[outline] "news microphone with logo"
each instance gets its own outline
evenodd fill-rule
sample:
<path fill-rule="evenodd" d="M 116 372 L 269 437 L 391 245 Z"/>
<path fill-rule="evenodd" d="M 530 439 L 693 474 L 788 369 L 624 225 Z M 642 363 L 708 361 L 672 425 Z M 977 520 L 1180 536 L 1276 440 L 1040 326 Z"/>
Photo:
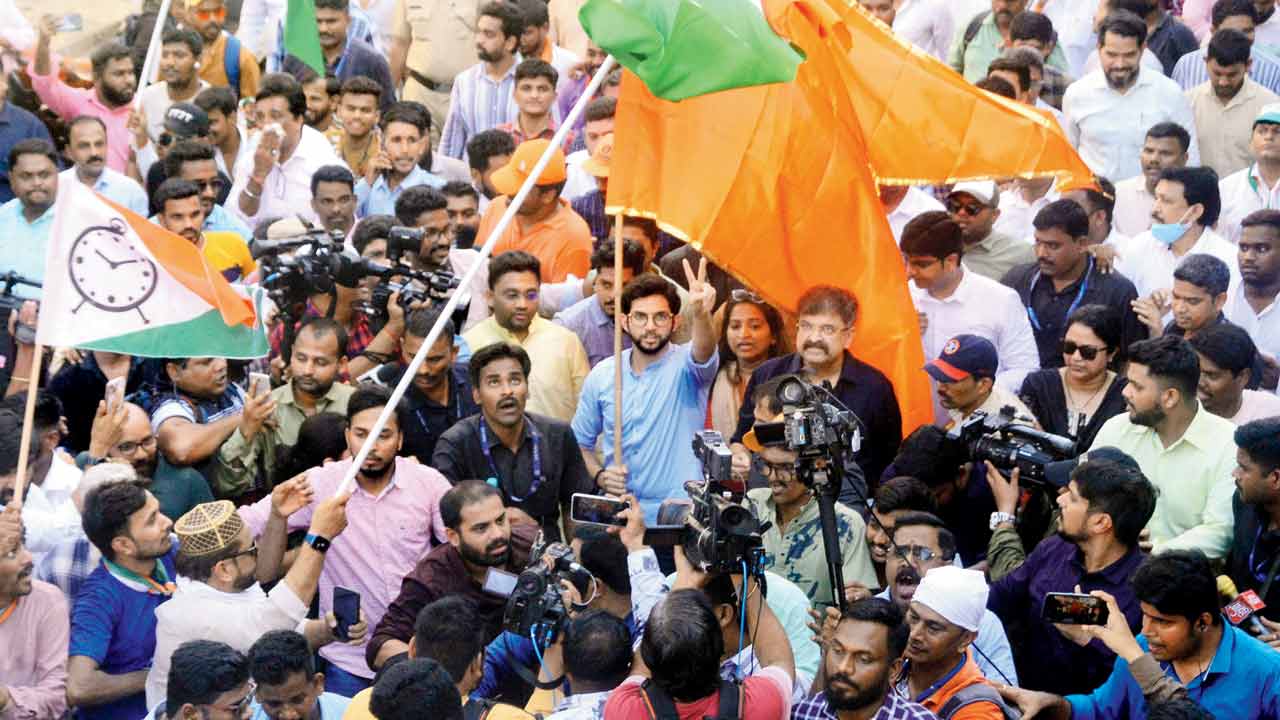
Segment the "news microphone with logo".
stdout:
<path fill-rule="evenodd" d="M 1241 594 L 1232 579 L 1225 575 L 1219 575 L 1217 579 L 1217 585 L 1220 595 L 1230 602 L 1222 609 L 1230 622 L 1237 627 L 1247 623 L 1250 630 L 1256 635 L 1260 637 L 1269 633 L 1255 614 L 1266 608 L 1265 604 L 1255 591 L 1249 589 Z"/>

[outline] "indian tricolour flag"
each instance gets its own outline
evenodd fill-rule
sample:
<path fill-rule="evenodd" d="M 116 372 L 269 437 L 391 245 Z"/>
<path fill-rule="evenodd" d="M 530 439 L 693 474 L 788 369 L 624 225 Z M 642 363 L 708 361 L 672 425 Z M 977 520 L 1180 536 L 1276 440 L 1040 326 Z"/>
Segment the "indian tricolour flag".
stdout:
<path fill-rule="evenodd" d="M 261 311 L 261 294 L 234 287 L 207 263 L 201 250 L 185 239 L 106 199 L 79 182 L 62 182 L 59 186 L 47 255 L 37 337 L 39 344 L 124 353 L 147 357 L 199 357 L 256 358 L 267 354 L 268 346 Z"/>

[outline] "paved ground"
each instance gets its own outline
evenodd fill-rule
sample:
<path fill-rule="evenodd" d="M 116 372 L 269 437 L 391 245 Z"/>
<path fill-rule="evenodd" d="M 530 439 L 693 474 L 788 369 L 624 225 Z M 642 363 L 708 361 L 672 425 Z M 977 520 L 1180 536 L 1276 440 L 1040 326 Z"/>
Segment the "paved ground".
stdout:
<path fill-rule="evenodd" d="M 57 52 L 74 56 L 86 56 L 98 43 L 118 33 L 124 19 L 128 14 L 139 11 L 141 3 L 137 0 L 15 0 L 19 9 L 33 26 L 45 12 L 59 16 L 70 13 L 80 13 L 84 21 L 84 30 L 72 33 L 59 33 L 54 39 L 54 48 Z"/>

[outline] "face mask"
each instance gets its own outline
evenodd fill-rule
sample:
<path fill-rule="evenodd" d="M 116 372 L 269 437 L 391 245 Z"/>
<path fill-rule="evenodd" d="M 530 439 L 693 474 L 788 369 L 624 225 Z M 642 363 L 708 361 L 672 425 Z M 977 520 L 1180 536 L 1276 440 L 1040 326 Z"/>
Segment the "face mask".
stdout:
<path fill-rule="evenodd" d="M 1153 223 L 1150 229 L 1150 231 L 1155 239 L 1166 246 L 1170 246 L 1188 232 L 1192 224 L 1183 221 L 1189 213 L 1190 209 L 1187 210 L 1177 223 Z"/>

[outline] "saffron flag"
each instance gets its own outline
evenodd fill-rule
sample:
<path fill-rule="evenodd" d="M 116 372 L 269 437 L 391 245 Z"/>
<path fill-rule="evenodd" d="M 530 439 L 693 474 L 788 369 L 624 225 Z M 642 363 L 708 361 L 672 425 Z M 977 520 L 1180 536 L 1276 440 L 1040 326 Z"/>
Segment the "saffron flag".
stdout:
<path fill-rule="evenodd" d="M 292 55 L 322 77 L 327 73 L 316 20 L 314 0 L 287 0 L 287 5 L 283 31 L 283 47 L 285 55 Z"/>
<path fill-rule="evenodd" d="M 80 182 L 60 182 L 46 258 L 44 286 L 36 340 L 45 346 L 66 346 L 152 357 L 201 357 L 255 358 L 267 355 L 268 343 L 256 304 L 232 286 L 207 263 L 199 247 L 99 195 Z"/>

